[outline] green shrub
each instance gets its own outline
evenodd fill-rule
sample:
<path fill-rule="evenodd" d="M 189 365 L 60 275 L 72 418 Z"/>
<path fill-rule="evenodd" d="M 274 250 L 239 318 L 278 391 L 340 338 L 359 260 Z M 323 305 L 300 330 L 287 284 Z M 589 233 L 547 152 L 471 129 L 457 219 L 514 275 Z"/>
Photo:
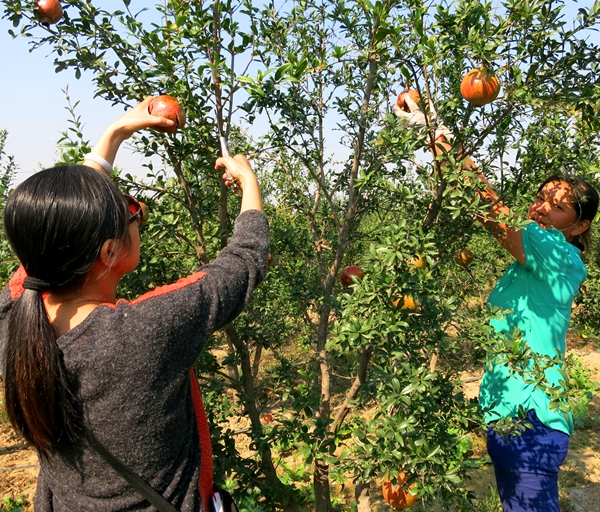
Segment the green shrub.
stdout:
<path fill-rule="evenodd" d="M 584 367 L 579 359 L 575 355 L 570 355 L 567 361 L 567 369 L 569 377 L 570 393 L 570 399 L 575 429 L 580 429 L 585 427 L 590 403 L 592 401 L 593 395 L 597 393 L 600 388 L 600 384 L 594 382 L 590 379 L 592 372 Z"/>
<path fill-rule="evenodd" d="M 0 506 L 0 512 L 22 512 L 23 507 L 27 505 L 26 499 L 22 496 L 18 496 L 13 498 L 7 496 L 4 497 Z"/>

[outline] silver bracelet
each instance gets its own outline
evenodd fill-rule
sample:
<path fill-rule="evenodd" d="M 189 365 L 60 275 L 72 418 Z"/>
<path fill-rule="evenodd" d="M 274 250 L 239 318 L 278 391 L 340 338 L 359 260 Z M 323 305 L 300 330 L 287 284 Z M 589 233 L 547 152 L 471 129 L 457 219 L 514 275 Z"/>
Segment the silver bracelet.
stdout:
<path fill-rule="evenodd" d="M 112 165 L 108 161 L 102 157 L 94 153 L 89 153 L 84 156 L 84 160 L 89 160 L 94 162 L 101 166 L 109 175 L 113 173 L 114 169 Z"/>

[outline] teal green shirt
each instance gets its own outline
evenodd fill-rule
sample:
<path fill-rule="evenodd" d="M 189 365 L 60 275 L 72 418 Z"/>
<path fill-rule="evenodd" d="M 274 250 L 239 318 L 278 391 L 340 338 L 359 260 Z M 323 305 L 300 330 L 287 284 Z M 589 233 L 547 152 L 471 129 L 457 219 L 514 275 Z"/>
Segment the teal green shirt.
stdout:
<path fill-rule="evenodd" d="M 519 329 L 530 348 L 536 353 L 555 357 L 557 348 L 564 358 L 566 346 L 566 333 L 569 326 L 572 303 L 587 273 L 578 249 L 567 241 L 560 231 L 553 229 L 543 229 L 534 222 L 527 222 L 521 232 L 525 257 L 525 265 L 518 262 L 513 263 L 499 281 L 489 297 L 488 302 L 509 312 L 501 318 L 494 318 L 489 322 L 497 333 L 513 333 L 515 328 Z M 486 423 L 503 418 L 518 417 L 519 406 L 523 406 L 525 410 L 534 410 L 542 423 L 551 428 L 571 435 L 573 430 L 572 417 L 549 409 L 550 397 L 542 390 L 536 388 L 534 384 L 526 384 L 521 376 L 510 375 L 507 365 L 487 364 L 480 388 L 480 404 L 484 410 Z M 545 371 L 547 380 L 550 384 L 560 386 L 561 377 L 556 367 Z"/>

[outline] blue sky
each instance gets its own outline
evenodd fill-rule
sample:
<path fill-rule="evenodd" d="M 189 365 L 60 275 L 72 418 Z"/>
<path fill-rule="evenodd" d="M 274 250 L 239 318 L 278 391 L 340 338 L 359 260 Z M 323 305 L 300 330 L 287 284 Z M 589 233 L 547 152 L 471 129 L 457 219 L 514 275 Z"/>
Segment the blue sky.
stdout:
<path fill-rule="evenodd" d="M 84 74 L 80 80 L 76 80 L 71 70 L 56 74 L 53 67 L 53 59 L 47 47 L 30 53 L 26 38 L 12 39 L 7 32 L 12 26 L 6 19 L 0 19 L 0 67 L 3 71 L 0 83 L 0 97 L 3 104 L 0 108 L 0 129 L 8 129 L 6 152 L 14 156 L 19 169 L 16 181 L 21 181 L 35 171 L 51 165 L 55 161 L 57 141 L 68 126 L 69 115 L 65 107 L 67 101 L 62 89 L 68 88 L 71 100 L 80 102 L 77 111 L 84 124 L 84 137 L 93 142 L 110 122 L 123 113 L 122 107 L 112 107 L 107 101 L 93 98 L 93 89 L 89 77 Z M 139 177 L 145 176 L 141 156 L 135 155 L 123 146 L 117 158 L 117 163 L 123 170 Z M 566 14 L 570 18 L 580 6 L 591 6 L 594 0 L 568 0 Z M 122 7 L 122 0 L 97 0 L 95 4 L 111 8 Z M 152 6 L 157 2 L 150 0 L 132 0 L 132 11 L 136 6 Z M 597 32 L 591 35 L 596 39 L 600 38 Z"/>
<path fill-rule="evenodd" d="M 84 125 L 83 133 L 85 138 L 93 143 L 108 124 L 125 112 L 121 106 L 114 107 L 107 101 L 93 97 L 93 89 L 89 75 L 83 74 L 79 80 L 75 79 L 72 69 L 55 74 L 50 48 L 45 47 L 29 53 L 28 41 L 22 37 L 14 39 L 7 32 L 13 26 L 7 19 L 0 19 L 0 67 L 3 71 L 0 83 L 0 97 L 3 104 L 0 108 L 0 129 L 8 130 L 8 138 L 5 150 L 7 154 L 13 155 L 19 168 L 15 181 L 19 182 L 38 170 L 52 165 L 56 159 L 58 139 L 68 126 L 69 113 L 65 108 L 67 101 L 62 90 L 67 87 L 72 102 L 80 101 L 76 111 Z M 143 157 L 132 153 L 123 145 L 115 161 L 123 171 L 141 177 L 147 174 L 141 164 Z M 122 8 L 122 0 L 101 0 L 94 3 L 110 9 Z M 145 0 L 131 0 L 132 10 L 137 6 L 153 6 L 156 2 Z"/>

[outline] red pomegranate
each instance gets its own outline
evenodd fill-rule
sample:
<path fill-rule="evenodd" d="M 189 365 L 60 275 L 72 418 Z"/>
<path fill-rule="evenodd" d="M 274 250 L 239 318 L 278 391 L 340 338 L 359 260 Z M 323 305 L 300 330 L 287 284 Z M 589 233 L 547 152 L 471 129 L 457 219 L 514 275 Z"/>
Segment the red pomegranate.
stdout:
<path fill-rule="evenodd" d="M 182 128 L 185 126 L 186 118 L 185 113 L 176 98 L 168 95 L 160 95 L 152 99 L 149 104 L 148 110 L 151 115 L 169 119 L 175 122 L 174 126 L 167 128 L 159 127 L 153 128 L 158 131 L 165 132 L 175 132 L 178 128 Z"/>

